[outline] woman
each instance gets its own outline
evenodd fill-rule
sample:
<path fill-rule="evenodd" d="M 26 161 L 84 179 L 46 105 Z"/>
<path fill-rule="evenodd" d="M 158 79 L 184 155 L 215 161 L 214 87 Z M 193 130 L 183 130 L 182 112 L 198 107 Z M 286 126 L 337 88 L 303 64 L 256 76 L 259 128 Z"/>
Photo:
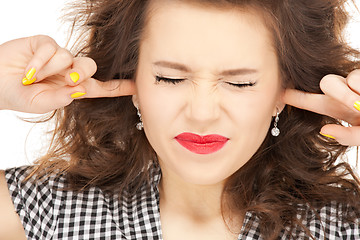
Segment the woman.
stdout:
<path fill-rule="evenodd" d="M 12 41 L 1 46 L 1 56 L 11 56 L 1 60 L 2 76 L 1 108 L 40 113 L 58 109 L 55 115 L 57 122 L 51 149 L 34 167 L 25 167 L 6 170 L 1 178 L 1 221 L 7 221 L 6 228 L 0 228 L 1 236 L 14 236 L 14 232 L 32 239 L 79 239 L 305 239 L 360 238 L 360 201 L 359 180 L 348 164 L 335 162 L 346 150 L 345 145 L 359 144 L 356 135 L 359 116 L 359 53 L 342 42 L 342 32 L 347 19 L 343 1 L 190 1 L 142 0 L 122 1 L 89 1 L 75 19 L 85 31 L 86 41 L 75 58 L 47 37 L 42 36 Z M 336 119 L 346 120 L 355 127 L 344 129 Z"/>

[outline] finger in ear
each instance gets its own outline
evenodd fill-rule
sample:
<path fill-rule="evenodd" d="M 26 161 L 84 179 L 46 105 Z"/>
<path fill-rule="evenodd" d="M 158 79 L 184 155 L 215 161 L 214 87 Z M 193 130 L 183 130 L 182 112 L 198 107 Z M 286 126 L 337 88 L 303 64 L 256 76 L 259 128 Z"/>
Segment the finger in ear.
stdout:
<path fill-rule="evenodd" d="M 135 107 L 138 108 L 139 107 L 139 103 L 137 94 L 133 94 L 135 95 L 132 95 L 132 101 Z"/>

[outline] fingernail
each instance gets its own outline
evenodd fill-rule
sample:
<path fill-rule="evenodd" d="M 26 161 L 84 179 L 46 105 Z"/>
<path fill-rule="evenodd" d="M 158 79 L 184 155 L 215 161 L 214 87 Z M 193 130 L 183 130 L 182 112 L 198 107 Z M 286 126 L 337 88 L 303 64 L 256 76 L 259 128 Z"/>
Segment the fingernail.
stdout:
<path fill-rule="evenodd" d="M 77 93 L 73 93 L 71 96 L 71 98 L 75 98 L 73 99 L 78 98 L 85 95 L 87 93 L 79 92 L 75 92 Z"/>
<path fill-rule="evenodd" d="M 71 81 L 72 80 L 75 84 L 79 79 L 80 77 L 78 73 L 76 72 L 74 72 L 70 74 Z"/>
<path fill-rule="evenodd" d="M 33 77 L 36 72 L 35 68 L 31 68 L 26 75 L 26 77 L 28 80 L 32 80 Z"/>
<path fill-rule="evenodd" d="M 26 85 L 24 86 L 29 85 L 30 85 L 36 81 L 36 78 L 34 78 L 30 80 L 25 77 L 25 79 L 24 77 L 22 81 L 23 85 Z"/>
<path fill-rule="evenodd" d="M 335 139 L 335 137 L 331 136 L 332 135 L 321 133 L 320 131 L 320 134 L 326 137 L 333 139 Z"/>
<path fill-rule="evenodd" d="M 360 101 L 356 101 L 354 104 L 354 106 L 359 112 L 360 110 Z"/>

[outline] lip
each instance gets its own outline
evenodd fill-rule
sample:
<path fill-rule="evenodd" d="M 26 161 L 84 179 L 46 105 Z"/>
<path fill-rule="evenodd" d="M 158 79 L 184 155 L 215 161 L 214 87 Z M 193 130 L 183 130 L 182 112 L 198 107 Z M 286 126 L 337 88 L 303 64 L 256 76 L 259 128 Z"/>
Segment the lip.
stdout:
<path fill-rule="evenodd" d="M 194 153 L 199 154 L 210 154 L 222 149 L 229 139 L 223 136 L 216 134 L 206 135 L 202 136 L 195 134 L 186 132 L 180 134 L 175 137 L 175 140 L 181 145 L 188 150 Z"/>

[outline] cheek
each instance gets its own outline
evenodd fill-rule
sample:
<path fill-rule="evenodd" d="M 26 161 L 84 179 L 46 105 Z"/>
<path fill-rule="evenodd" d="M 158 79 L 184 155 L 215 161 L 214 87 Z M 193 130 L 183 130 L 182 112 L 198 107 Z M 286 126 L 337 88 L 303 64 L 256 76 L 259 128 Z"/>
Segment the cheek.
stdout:
<path fill-rule="evenodd" d="M 154 149 L 161 149 L 161 143 L 170 137 L 172 133 L 171 130 L 174 129 L 174 124 L 176 124 L 176 120 L 183 101 L 178 91 L 170 90 L 158 85 L 153 84 L 156 81 L 148 78 L 147 82 L 143 81 L 141 86 L 138 87 L 139 104 L 141 108 L 142 118 L 144 126 L 144 130 L 147 137 L 150 143 Z"/>
<path fill-rule="evenodd" d="M 233 95 L 232 99 L 228 96 L 226 106 L 231 106 L 228 116 L 231 118 L 232 124 L 231 126 L 238 132 L 233 135 L 235 141 L 240 145 L 246 147 L 243 150 L 247 151 L 250 155 L 256 151 L 263 141 L 268 133 L 269 129 L 271 126 L 273 112 L 277 102 L 277 91 L 275 87 L 262 88 L 265 90 L 257 91 L 251 91 L 241 94 Z"/>
<path fill-rule="evenodd" d="M 224 98 L 224 106 L 228 109 L 229 115 L 233 116 L 236 121 L 245 123 L 252 125 L 257 125 L 264 122 L 268 122 L 268 118 L 272 116 L 276 103 L 277 97 L 276 90 L 271 88 L 266 91 L 260 90 L 244 92 L 240 93 L 228 94 Z"/>
<path fill-rule="evenodd" d="M 150 120 L 154 118 L 160 121 L 164 121 L 172 117 L 175 113 L 176 109 L 178 109 L 181 101 L 178 96 L 175 95 L 170 92 L 160 88 L 155 85 L 147 88 L 147 90 L 142 93 L 139 93 L 140 106 L 142 107 L 145 121 Z"/>
<path fill-rule="evenodd" d="M 242 167 L 256 152 L 263 142 L 268 133 L 269 129 L 271 127 L 272 115 L 276 100 L 275 94 L 271 95 L 256 93 L 249 93 L 247 94 L 239 95 L 231 101 L 237 101 L 238 104 L 232 104 L 231 117 L 232 125 L 229 124 L 232 135 L 231 147 L 228 155 L 230 163 L 229 166 L 230 171 L 236 170 Z"/>

